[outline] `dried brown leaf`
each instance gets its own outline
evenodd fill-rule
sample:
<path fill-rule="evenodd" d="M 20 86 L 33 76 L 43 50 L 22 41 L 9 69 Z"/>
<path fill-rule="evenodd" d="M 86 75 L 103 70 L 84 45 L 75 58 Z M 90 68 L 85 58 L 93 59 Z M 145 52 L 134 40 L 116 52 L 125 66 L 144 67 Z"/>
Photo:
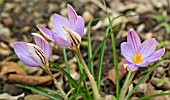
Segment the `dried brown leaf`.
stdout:
<path fill-rule="evenodd" d="M 159 94 L 163 92 L 160 90 L 155 90 L 155 89 L 151 84 L 147 84 L 147 90 L 144 94 L 144 96 L 149 96 L 155 94 Z M 151 100 L 169 100 L 165 98 L 167 97 L 163 96 L 159 96 L 154 98 L 148 99 Z"/>
<path fill-rule="evenodd" d="M 47 85 L 45 84 L 50 82 L 51 83 L 52 82 L 52 78 L 49 76 L 33 76 L 23 75 L 11 74 L 7 77 L 7 81 L 11 83 L 16 83 L 26 85 L 32 86 L 39 85 Z M 57 73 L 55 73 L 54 76 L 55 78 L 61 75 L 61 72 Z"/>
<path fill-rule="evenodd" d="M 6 77 L 11 74 L 25 75 L 26 75 L 26 73 L 23 68 L 24 67 L 20 67 L 16 62 L 8 61 L 10 62 L 4 62 L 2 63 L 2 67 L 0 73 L 0 77 Z"/>
<path fill-rule="evenodd" d="M 119 78 L 120 80 L 126 75 L 127 71 L 124 67 L 124 61 L 126 60 L 122 59 L 122 61 L 118 64 L 118 68 Z M 115 84 L 116 84 L 116 78 L 115 73 L 115 69 L 114 68 L 110 70 L 108 76 L 111 81 Z"/>
<path fill-rule="evenodd" d="M 74 63 L 77 62 L 76 57 L 74 57 L 68 61 L 68 64 L 69 66 Z M 66 67 L 65 66 L 64 62 L 63 64 L 60 64 L 61 69 L 62 68 Z"/>

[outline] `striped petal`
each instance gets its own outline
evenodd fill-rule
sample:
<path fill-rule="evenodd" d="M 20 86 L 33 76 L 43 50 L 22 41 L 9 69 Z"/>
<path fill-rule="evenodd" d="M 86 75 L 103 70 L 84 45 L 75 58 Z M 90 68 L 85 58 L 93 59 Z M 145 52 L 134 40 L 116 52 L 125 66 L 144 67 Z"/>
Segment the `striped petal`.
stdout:
<path fill-rule="evenodd" d="M 58 36 L 58 37 L 55 38 L 55 42 L 59 45 L 65 47 L 69 47 L 70 46 L 67 40 L 64 39 Z"/>
<path fill-rule="evenodd" d="M 54 14 L 52 17 L 52 21 L 54 29 L 57 35 L 57 37 L 61 37 L 62 38 L 65 40 L 67 40 L 67 36 L 65 31 L 62 27 L 64 26 L 66 28 L 70 28 L 70 27 L 69 23 L 67 19 L 57 14 Z"/>
<path fill-rule="evenodd" d="M 85 26 L 83 18 L 80 16 L 78 16 L 77 19 L 74 30 L 76 32 L 81 36 L 79 37 L 82 37 L 84 33 L 84 26 Z"/>
<path fill-rule="evenodd" d="M 73 31 L 68 29 L 68 36 L 67 40 L 69 45 L 72 47 L 79 45 L 80 45 L 81 41 L 81 38 L 79 34 Z"/>
<path fill-rule="evenodd" d="M 132 29 L 128 32 L 127 41 L 132 47 L 133 51 L 137 51 L 141 44 L 141 41 L 138 35 L 135 30 Z"/>
<path fill-rule="evenodd" d="M 156 51 L 150 56 L 148 58 L 148 62 L 152 62 L 156 61 L 162 57 L 165 52 L 165 48 L 161 48 L 163 49 L 160 49 Z"/>
<path fill-rule="evenodd" d="M 79 37 L 82 37 L 84 33 L 84 24 L 85 26 L 84 21 L 82 17 L 77 15 L 77 14 L 73 8 L 73 7 L 68 4 L 67 6 L 68 12 L 68 16 L 70 24 L 70 29 L 76 32 L 81 36 Z"/>
<path fill-rule="evenodd" d="M 152 39 L 145 40 L 141 45 L 139 48 L 138 52 L 140 52 L 142 56 L 143 59 L 145 59 L 151 55 L 156 49 L 157 43 L 155 39 L 156 38 L 150 38 Z"/>
<path fill-rule="evenodd" d="M 136 71 L 138 68 L 138 66 L 134 64 L 132 64 L 132 63 L 128 65 L 127 70 L 130 71 Z"/>
<path fill-rule="evenodd" d="M 54 42 L 54 38 L 56 37 L 56 33 L 42 26 L 37 26 L 38 28 L 45 37 L 50 40 Z"/>
<path fill-rule="evenodd" d="M 122 54 L 126 59 L 127 60 L 132 63 L 132 58 L 134 55 L 135 54 L 133 50 L 132 51 L 132 47 L 128 42 L 125 42 L 121 43 L 121 52 Z"/>
<path fill-rule="evenodd" d="M 30 56 L 32 56 L 33 59 L 42 67 L 46 66 L 48 62 L 47 61 L 46 57 L 43 51 L 37 46 L 33 44 L 29 43 L 27 43 L 28 48 Z"/>
<path fill-rule="evenodd" d="M 25 55 L 21 53 L 18 53 L 17 55 L 20 60 L 27 66 L 34 67 L 36 67 L 41 66 L 31 57 L 33 56 L 27 55 Z"/>
<path fill-rule="evenodd" d="M 145 60 L 141 63 L 135 65 L 142 67 L 147 67 L 150 63 L 149 64 L 148 59 L 143 59 Z"/>
<path fill-rule="evenodd" d="M 68 14 L 69 21 L 70 23 L 70 27 L 72 30 L 76 28 L 75 27 L 77 19 L 77 14 L 71 5 L 67 4 Z"/>
<path fill-rule="evenodd" d="M 35 33 L 32 33 L 33 36 L 34 34 L 34 41 L 35 41 L 37 46 L 41 48 L 41 49 L 45 54 L 48 61 L 50 57 L 50 46 L 48 42 L 39 34 Z"/>

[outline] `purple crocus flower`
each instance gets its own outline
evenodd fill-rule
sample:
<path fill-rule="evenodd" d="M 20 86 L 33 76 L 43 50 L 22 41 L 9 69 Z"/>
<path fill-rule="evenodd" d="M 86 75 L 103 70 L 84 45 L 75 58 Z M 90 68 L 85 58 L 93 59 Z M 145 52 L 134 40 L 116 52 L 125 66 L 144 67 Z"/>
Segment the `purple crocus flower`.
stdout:
<path fill-rule="evenodd" d="M 147 40 L 142 43 L 141 42 L 141 41 L 138 35 L 135 31 L 136 30 L 131 29 L 128 33 L 127 40 L 127 42 L 125 42 L 121 43 L 121 51 L 122 55 L 126 58 L 127 62 L 124 63 L 127 65 L 127 69 L 130 71 L 134 71 L 138 69 L 140 67 L 145 67 L 149 65 L 150 63 L 155 61 L 162 57 L 165 52 L 165 48 L 160 49 L 156 51 L 155 51 L 157 46 L 157 42 L 155 38 L 152 38 Z"/>
<path fill-rule="evenodd" d="M 50 46 L 48 42 L 46 41 L 45 40 L 42 36 L 36 33 L 32 33 L 33 36 L 34 34 L 34 38 L 36 45 L 35 44 L 27 43 L 22 41 L 20 42 L 16 42 L 14 45 L 14 50 L 18 57 L 25 65 L 33 67 L 39 66 L 43 67 L 48 66 L 48 61 L 50 57 Z"/>
<path fill-rule="evenodd" d="M 54 30 L 55 31 L 52 31 L 42 26 L 38 26 L 38 28 L 43 34 L 43 35 L 52 41 L 56 43 L 61 46 L 70 48 L 72 50 L 77 50 L 79 47 L 81 40 L 82 35 L 83 37 L 84 31 L 84 21 L 82 17 L 77 15 L 77 14 L 73 8 L 68 3 L 67 7 L 68 11 L 68 17 L 69 21 L 65 18 L 57 14 L 54 14 L 52 17 L 52 22 Z"/>

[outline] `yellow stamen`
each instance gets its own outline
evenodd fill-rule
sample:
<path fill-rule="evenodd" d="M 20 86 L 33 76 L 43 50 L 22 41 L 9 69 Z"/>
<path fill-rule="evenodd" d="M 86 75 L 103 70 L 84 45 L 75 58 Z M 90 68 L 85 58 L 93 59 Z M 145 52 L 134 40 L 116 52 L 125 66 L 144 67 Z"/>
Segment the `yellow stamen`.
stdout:
<path fill-rule="evenodd" d="M 68 29 L 67 29 L 63 26 L 62 27 L 65 31 L 67 35 L 68 33 Z"/>
<path fill-rule="evenodd" d="M 141 63 L 143 61 L 142 56 L 140 52 L 136 52 L 135 50 L 135 55 L 132 59 L 133 63 L 136 64 Z"/>

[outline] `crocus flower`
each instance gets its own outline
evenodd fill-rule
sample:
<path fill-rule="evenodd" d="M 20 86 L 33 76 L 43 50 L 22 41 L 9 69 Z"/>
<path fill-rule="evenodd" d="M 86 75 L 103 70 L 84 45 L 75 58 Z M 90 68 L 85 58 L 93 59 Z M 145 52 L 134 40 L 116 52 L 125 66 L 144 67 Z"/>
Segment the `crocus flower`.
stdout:
<path fill-rule="evenodd" d="M 36 44 L 35 46 L 35 44 L 27 43 L 22 41 L 20 42 L 16 42 L 14 45 L 14 50 L 18 57 L 25 65 L 33 67 L 39 66 L 44 67 L 48 66 L 48 61 L 50 57 L 50 46 L 48 42 L 46 41 L 45 40 L 42 36 L 36 33 L 32 33 L 33 36 L 34 34 L 34 40 Z"/>
<path fill-rule="evenodd" d="M 127 65 L 127 69 L 130 71 L 134 71 L 138 69 L 140 67 L 145 67 L 149 65 L 150 63 L 155 61 L 162 57 L 162 56 L 165 52 L 165 48 L 160 49 L 156 51 L 155 51 L 157 46 L 157 42 L 155 38 L 153 38 L 146 40 L 142 43 L 141 42 L 141 41 L 138 35 L 135 31 L 136 30 L 131 29 L 128 33 L 127 40 L 127 42 L 123 42 L 121 45 L 121 51 L 122 55 L 126 58 L 127 62 L 125 62 L 125 65 Z"/>
<path fill-rule="evenodd" d="M 83 37 L 84 31 L 84 21 L 82 17 L 77 15 L 77 14 L 73 8 L 68 3 L 67 7 L 68 11 L 68 17 L 69 21 L 65 18 L 57 14 L 54 14 L 52 17 L 52 22 L 54 30 L 54 31 L 48 29 L 42 26 L 38 26 L 38 28 L 43 34 L 43 35 L 52 41 L 56 43 L 61 46 L 70 48 L 72 50 L 77 50 L 79 48 L 81 40 L 82 35 Z"/>

